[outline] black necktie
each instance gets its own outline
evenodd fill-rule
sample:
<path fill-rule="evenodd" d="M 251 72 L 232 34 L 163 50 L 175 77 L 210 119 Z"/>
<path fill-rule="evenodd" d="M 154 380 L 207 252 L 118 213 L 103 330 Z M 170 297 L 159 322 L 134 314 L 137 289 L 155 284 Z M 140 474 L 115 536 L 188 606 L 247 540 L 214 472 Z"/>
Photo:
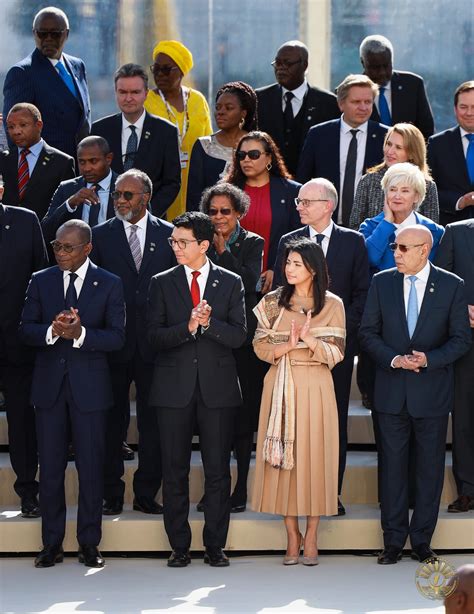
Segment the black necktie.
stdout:
<path fill-rule="evenodd" d="M 75 285 L 75 281 L 78 276 L 76 273 L 69 273 L 69 283 L 68 287 L 66 291 L 65 300 L 65 306 L 68 311 L 72 307 L 77 309 L 77 303 L 78 299 L 76 290 Z"/>
<path fill-rule="evenodd" d="M 94 204 L 90 206 L 89 215 L 89 225 L 91 228 L 98 224 L 99 215 L 101 206 L 100 202 L 96 205 Z M 95 192 L 99 198 L 100 185 L 97 182 L 92 186 L 95 187 Z"/>
<path fill-rule="evenodd" d="M 294 98 L 294 94 L 291 92 L 286 92 L 284 96 L 286 101 L 286 103 L 283 116 L 284 116 L 284 120 L 285 130 L 290 130 L 293 123 L 294 117 L 293 111 L 292 100 Z"/>
<path fill-rule="evenodd" d="M 323 238 L 324 240 L 325 236 L 324 234 L 316 234 L 315 238 L 318 245 L 322 246 Z"/>
<path fill-rule="evenodd" d="M 350 215 L 354 199 L 354 192 L 356 171 L 357 159 L 357 129 L 351 129 L 352 138 L 349 145 L 345 169 L 341 203 L 342 209 L 342 225 L 348 228 L 349 224 Z"/>
<path fill-rule="evenodd" d="M 138 147 L 138 140 L 136 132 L 136 125 L 131 125 L 129 126 L 131 133 L 127 142 L 125 157 L 123 165 L 125 171 L 129 170 L 133 168 Z"/>

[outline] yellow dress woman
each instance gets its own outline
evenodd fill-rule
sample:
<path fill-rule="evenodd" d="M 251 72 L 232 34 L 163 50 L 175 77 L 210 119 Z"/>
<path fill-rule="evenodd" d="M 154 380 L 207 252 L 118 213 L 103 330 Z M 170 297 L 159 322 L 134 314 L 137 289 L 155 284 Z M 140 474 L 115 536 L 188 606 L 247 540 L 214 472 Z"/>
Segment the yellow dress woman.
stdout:
<path fill-rule="evenodd" d="M 153 64 L 149 67 L 154 77 L 156 88 L 149 91 L 144 107 L 149 113 L 166 119 L 178 127 L 181 167 L 181 190 L 167 212 L 167 219 L 171 220 L 186 210 L 186 197 L 190 157 L 193 146 L 199 137 L 210 135 L 212 132 L 210 112 L 206 99 L 199 91 L 182 85 L 182 78 L 193 68 L 193 58 L 191 53 L 181 42 L 170 40 L 158 42 L 153 51 Z"/>

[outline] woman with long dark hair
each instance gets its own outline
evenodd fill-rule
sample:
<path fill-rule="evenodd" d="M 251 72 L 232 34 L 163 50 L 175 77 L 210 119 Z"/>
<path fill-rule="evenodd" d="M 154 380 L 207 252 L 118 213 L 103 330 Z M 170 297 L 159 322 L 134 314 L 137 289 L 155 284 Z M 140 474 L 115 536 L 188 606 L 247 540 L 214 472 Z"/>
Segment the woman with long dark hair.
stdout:
<path fill-rule="evenodd" d="M 317 533 L 320 515 L 337 515 L 338 503 L 338 416 L 333 383 L 330 370 L 343 359 L 345 340 L 345 316 L 342 300 L 328 291 L 328 274 L 322 248 L 306 238 L 299 238 L 287 244 L 284 257 L 283 286 L 265 296 L 255 308 L 258 323 L 254 341 L 254 349 L 258 357 L 271 365 L 264 382 L 259 421 L 256 469 L 251 507 L 257 511 L 283 515 L 287 534 L 287 551 L 283 561 L 286 566 L 299 563 L 300 548 L 304 546 L 303 565 L 314 565 L 318 563 Z M 300 534 L 298 516 L 307 516 L 305 537 Z"/>

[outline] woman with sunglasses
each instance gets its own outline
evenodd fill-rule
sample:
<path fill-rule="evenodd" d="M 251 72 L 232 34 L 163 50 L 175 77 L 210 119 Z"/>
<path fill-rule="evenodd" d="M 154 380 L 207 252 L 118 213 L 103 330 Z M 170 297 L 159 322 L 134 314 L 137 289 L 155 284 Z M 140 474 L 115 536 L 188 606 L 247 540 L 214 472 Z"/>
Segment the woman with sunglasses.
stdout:
<path fill-rule="evenodd" d="M 254 310 L 258 321 L 253 346 L 258 357 L 271 365 L 264 382 L 259 421 L 255 475 L 252 498 L 252 508 L 259 512 L 283 515 L 287 535 L 287 550 L 282 564 L 293 565 L 298 564 L 300 549 L 304 546 L 303 565 L 313 566 L 318 564 L 317 534 L 320 516 L 338 515 L 338 415 L 331 369 L 343 359 L 345 342 L 345 316 L 342 300 L 327 290 L 329 282 L 325 258 L 321 247 L 307 238 L 298 238 L 286 244 L 284 256 L 283 286 L 265 296 Z M 298 526 L 298 516 L 306 516 L 306 531 L 303 539 Z"/>
<path fill-rule="evenodd" d="M 226 174 L 230 165 L 234 151 L 241 137 L 246 135 L 250 130 L 255 130 L 257 126 L 257 97 L 253 87 L 241 81 L 226 83 L 216 93 L 214 117 L 219 130 L 215 133 L 209 136 L 200 137 L 194 145 L 191 156 L 187 194 L 187 210 L 197 210 L 204 189 L 215 184 Z"/>
<path fill-rule="evenodd" d="M 385 199 L 383 211 L 374 217 L 366 220 L 362 223 L 359 230 L 365 236 L 370 266 L 376 271 L 384 270 L 395 266 L 394 256 L 390 245 L 395 242 L 397 233 L 406 226 L 416 224 L 421 224 L 427 227 L 433 235 L 433 245 L 430 255 L 430 260 L 433 260 L 441 238 L 444 232 L 444 228 L 416 211 L 418 207 L 425 197 L 426 191 L 426 178 L 423 172 L 414 164 L 405 162 L 392 165 L 383 176 L 381 184 Z"/>
<path fill-rule="evenodd" d="M 190 157 L 193 146 L 199 137 L 211 134 L 212 130 L 209 107 L 205 98 L 199 91 L 182 85 L 182 78 L 193 68 L 193 55 L 181 42 L 170 40 L 158 42 L 153 51 L 153 63 L 150 68 L 155 80 L 156 88 L 149 91 L 144 106 L 149 113 L 163 118 L 174 124 L 178 130 L 181 166 L 181 188 L 176 199 L 167 211 L 167 218 L 171 220 L 185 211 Z"/>
<path fill-rule="evenodd" d="M 299 216 L 294 205 L 294 199 L 302 185 L 292 180 L 277 146 L 267 132 L 253 131 L 240 139 L 234 154 L 232 164 L 225 180 L 241 188 L 249 195 L 251 203 L 249 211 L 242 224 L 247 229 L 263 237 L 265 241 L 263 268 L 260 284 L 260 290 L 263 295 L 271 289 L 273 280 L 273 269 L 280 238 L 285 234 L 301 226 Z"/>
<path fill-rule="evenodd" d="M 243 228 L 240 223 L 250 207 L 250 200 L 247 194 L 232 184 L 221 182 L 204 191 L 200 204 L 200 210 L 210 216 L 215 228 L 214 242 L 206 254 L 214 263 L 241 276 L 245 291 L 245 299 L 248 333 L 246 343 L 240 348 L 233 351 L 236 362 L 243 400 L 243 405 L 236 416 L 234 435 L 234 452 L 237 462 L 237 479 L 231 499 L 231 513 L 245 512 L 247 500 L 247 481 L 254 436 L 257 426 L 263 379 L 266 370 L 264 365 L 256 357 L 252 347 L 252 342 L 256 326 L 256 318 L 252 311 L 259 299 L 256 289 L 261 272 L 264 242 L 263 238 Z"/>
<path fill-rule="evenodd" d="M 373 217 L 382 211 L 385 199 L 381 184 L 381 180 L 389 168 L 395 164 L 405 162 L 409 162 L 417 166 L 425 176 L 426 186 L 426 195 L 420 204 L 417 211 L 437 223 L 439 219 L 439 205 L 437 189 L 435 184 L 430 175 L 426 157 L 426 145 L 423 135 L 416 126 L 406 123 L 399 123 L 391 127 L 386 134 L 383 148 L 384 156 L 382 163 L 368 170 L 366 174 L 358 184 L 350 219 L 350 227 L 357 230 L 361 223 L 367 218 Z"/>

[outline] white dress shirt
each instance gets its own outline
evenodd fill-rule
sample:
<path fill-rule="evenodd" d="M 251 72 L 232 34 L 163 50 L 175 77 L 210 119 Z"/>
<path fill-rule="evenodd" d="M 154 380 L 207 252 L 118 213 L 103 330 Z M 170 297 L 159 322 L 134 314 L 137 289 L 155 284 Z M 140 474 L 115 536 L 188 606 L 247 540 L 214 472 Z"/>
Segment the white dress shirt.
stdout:
<path fill-rule="evenodd" d="M 282 86 L 282 109 L 284 113 L 286 105 L 286 100 L 285 95 L 288 91 L 292 92 L 294 96 L 291 101 L 293 113 L 293 115 L 295 118 L 301 108 L 306 94 L 308 90 L 308 84 L 306 79 L 304 79 L 303 83 L 297 88 L 293 90 L 288 90 Z"/>
<path fill-rule="evenodd" d="M 353 128 L 344 121 L 344 115 L 341 116 L 340 135 L 339 164 L 340 172 L 340 190 L 342 195 L 346 164 L 349 146 L 352 139 L 352 133 L 350 132 Z M 354 188 L 354 195 L 355 195 L 358 184 L 363 174 L 368 130 L 368 121 L 357 127 L 358 132 L 356 136 L 357 142 L 357 155 L 356 170 Z M 342 223 L 342 206 L 338 207 L 338 223 Z"/>
<path fill-rule="evenodd" d="M 78 299 L 85 279 L 90 262 L 89 258 L 86 258 L 85 262 L 75 272 L 77 276 L 74 283 Z M 86 335 L 86 329 L 81 325 L 81 334 L 79 338 L 73 340 L 73 347 L 79 349 L 82 345 Z M 59 338 L 59 336 L 53 336 L 52 329 L 52 325 L 47 329 L 46 340 L 47 345 L 53 345 Z M 72 272 L 66 269 L 63 273 L 63 284 L 64 298 L 66 297 L 66 293 L 70 282 L 69 274 Z"/>
<path fill-rule="evenodd" d="M 203 300 L 204 293 L 210 271 L 210 264 L 208 259 L 206 257 L 206 262 L 199 270 L 200 274 L 197 278 L 198 283 L 200 291 L 200 300 Z M 192 269 L 186 265 L 184 265 L 185 273 L 189 288 L 191 291 L 191 284 L 193 279 L 193 275 L 194 269 Z"/>
<path fill-rule="evenodd" d="M 428 261 L 425 266 L 416 274 L 417 279 L 414 283 L 416 291 L 417 296 L 417 300 L 418 314 L 420 311 L 423 300 L 430 271 L 430 265 Z M 404 297 L 405 309 L 406 315 L 408 308 L 408 302 L 411 285 L 409 278 L 412 275 L 404 274 Z"/>
<path fill-rule="evenodd" d="M 148 218 L 148 212 L 146 212 L 144 216 L 134 225 L 137 226 L 136 235 L 138 239 L 140 247 L 142 258 L 143 256 L 146 238 L 146 234 Z M 124 229 L 128 243 L 130 238 L 132 223 L 123 220 Z"/>
<path fill-rule="evenodd" d="M 146 114 L 145 109 L 144 109 L 141 116 L 133 124 L 128 121 L 122 113 L 122 126 L 121 145 L 123 160 L 126 153 L 128 140 L 132 132 L 130 129 L 130 125 L 134 125 L 136 129 L 135 133 L 137 137 L 137 148 L 138 150 L 143 129 L 143 125 L 145 120 Z"/>
<path fill-rule="evenodd" d="M 404 221 L 399 224 L 393 223 L 395 227 L 395 236 L 397 236 L 404 228 L 408 226 L 415 225 L 418 223 L 414 212 L 413 212 L 409 214 L 409 215 Z"/>
<path fill-rule="evenodd" d="M 331 221 L 329 225 L 321 232 L 318 233 L 312 226 L 309 226 L 310 238 L 313 242 L 317 243 L 316 234 L 323 234 L 324 238 L 321 244 L 322 249 L 325 256 L 327 255 L 331 235 L 333 229 L 334 223 Z"/>
<path fill-rule="evenodd" d="M 381 87 L 385 87 L 384 91 L 384 95 L 388 105 L 390 113 L 391 116 L 392 114 L 391 92 L 391 81 L 388 82 L 388 83 Z M 379 99 L 379 92 L 376 96 L 374 101 L 377 109 L 378 110 L 380 116 Z"/>
<path fill-rule="evenodd" d="M 31 178 L 35 167 L 44 145 L 42 137 L 37 143 L 29 147 L 28 148 L 30 152 L 26 157 L 27 162 L 29 171 L 29 177 Z M 26 148 L 20 146 L 18 149 L 18 167 L 20 163 L 20 156 L 21 152 Z"/>

